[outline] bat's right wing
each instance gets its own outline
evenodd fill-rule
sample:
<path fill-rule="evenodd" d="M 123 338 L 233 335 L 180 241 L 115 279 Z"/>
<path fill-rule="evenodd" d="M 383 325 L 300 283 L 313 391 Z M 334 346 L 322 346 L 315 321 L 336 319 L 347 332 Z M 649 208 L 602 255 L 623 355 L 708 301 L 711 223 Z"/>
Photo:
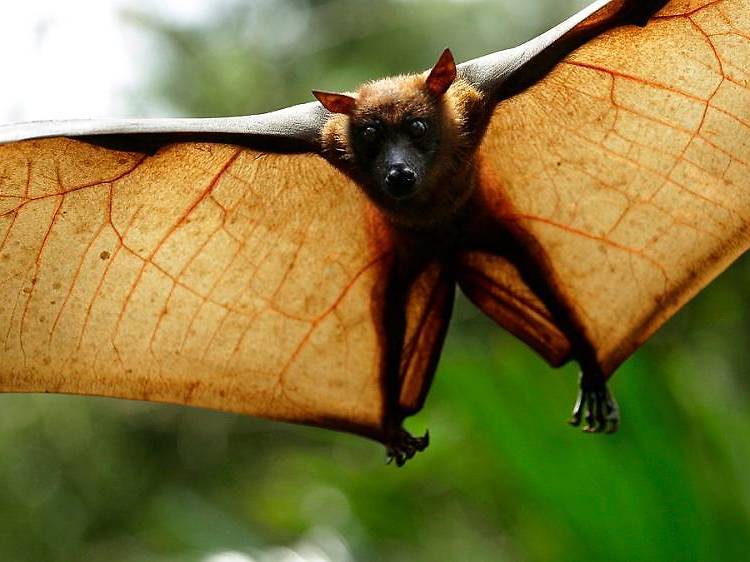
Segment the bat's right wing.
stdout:
<path fill-rule="evenodd" d="M 386 293 L 393 264 L 393 244 L 387 224 L 354 183 L 315 154 L 280 154 L 215 143 L 182 142 L 165 146 L 153 154 L 115 150 L 65 137 L 19 141 L 0 147 L 0 391 L 76 393 L 187 404 L 351 431 L 387 442 L 405 415 L 421 407 L 450 310 L 451 287 L 435 267 L 425 273 L 407 298 L 406 339 L 401 356 L 403 380 L 393 380 L 388 336 L 398 329 L 386 324 L 390 304 Z M 38 136 L 100 133 L 99 140 L 109 141 L 113 131 L 51 123 L 26 129 Z M 163 131 L 132 130 L 132 139 L 119 124 L 116 132 L 131 143 L 149 135 L 161 142 Z M 190 135 L 209 124 L 199 121 L 187 127 Z"/>
<path fill-rule="evenodd" d="M 25 140 L 65 136 L 77 138 L 111 148 L 146 153 L 152 153 L 162 146 L 177 142 L 209 142 L 229 144 L 276 152 L 318 152 L 320 139 L 320 132 L 328 117 L 328 113 L 317 101 L 294 106 L 263 114 L 249 116 L 210 118 L 99 119 L 51 120 L 0 125 L 0 144 Z"/>

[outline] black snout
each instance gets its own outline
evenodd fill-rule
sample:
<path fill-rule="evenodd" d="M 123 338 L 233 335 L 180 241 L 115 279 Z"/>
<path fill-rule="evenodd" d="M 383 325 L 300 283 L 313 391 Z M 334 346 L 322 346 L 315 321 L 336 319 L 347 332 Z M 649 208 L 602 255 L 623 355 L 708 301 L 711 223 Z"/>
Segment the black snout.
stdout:
<path fill-rule="evenodd" d="M 417 180 L 417 176 L 415 172 L 404 164 L 397 164 L 390 167 L 385 179 L 386 189 L 387 194 L 395 198 L 401 198 L 409 196 L 414 192 Z"/>

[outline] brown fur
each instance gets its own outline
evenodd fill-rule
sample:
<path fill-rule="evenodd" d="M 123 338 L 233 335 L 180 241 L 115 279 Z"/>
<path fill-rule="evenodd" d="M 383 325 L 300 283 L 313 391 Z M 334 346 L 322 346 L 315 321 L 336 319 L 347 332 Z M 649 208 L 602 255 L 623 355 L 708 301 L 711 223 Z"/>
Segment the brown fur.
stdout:
<path fill-rule="evenodd" d="M 397 226 L 415 230 L 432 230 L 448 223 L 467 202 L 476 186 L 476 149 L 483 132 L 483 97 L 477 90 L 461 79 L 457 79 L 443 96 L 431 95 L 426 86 L 426 73 L 387 78 L 366 83 L 353 95 L 358 102 L 350 115 L 332 114 L 322 132 L 323 155 L 355 180 L 375 203 Z M 387 123 L 398 123 L 406 117 L 425 117 L 438 115 L 441 129 L 441 141 L 423 188 L 418 196 L 402 201 L 385 201 L 380 193 L 371 193 L 360 179 L 355 155 L 349 139 L 351 124 L 375 118 Z"/>

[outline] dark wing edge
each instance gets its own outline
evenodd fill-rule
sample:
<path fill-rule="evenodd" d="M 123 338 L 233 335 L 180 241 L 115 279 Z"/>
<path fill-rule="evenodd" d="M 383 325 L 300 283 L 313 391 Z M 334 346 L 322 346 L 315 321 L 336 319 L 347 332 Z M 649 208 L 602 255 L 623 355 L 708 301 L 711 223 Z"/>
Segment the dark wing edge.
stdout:
<path fill-rule="evenodd" d="M 617 26 L 631 24 L 644 25 L 648 19 L 666 4 L 668 0 L 597 0 L 550 30 L 516 47 L 500 51 L 462 63 L 458 68 L 460 76 L 488 96 L 490 101 L 495 103 L 519 93 L 541 79 L 568 54 L 594 37 Z"/>
<path fill-rule="evenodd" d="M 330 114 L 318 102 L 310 102 L 263 114 L 235 117 L 205 118 L 103 119 L 82 119 L 37 121 L 0 125 L 0 144 L 35 139 L 55 137 L 71 137 L 111 149 L 148 153 L 153 153 L 163 146 L 177 142 L 211 142 L 236 145 L 267 152 L 290 153 L 317 152 L 320 147 L 320 132 Z"/>

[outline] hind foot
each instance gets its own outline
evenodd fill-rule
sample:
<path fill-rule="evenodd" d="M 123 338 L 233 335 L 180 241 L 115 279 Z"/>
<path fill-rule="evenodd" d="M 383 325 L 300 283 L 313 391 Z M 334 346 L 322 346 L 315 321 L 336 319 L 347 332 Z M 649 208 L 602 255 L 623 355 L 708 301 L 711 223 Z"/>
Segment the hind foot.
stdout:
<path fill-rule="evenodd" d="M 429 444 L 429 431 L 422 437 L 415 438 L 402 428 L 396 430 L 386 446 L 386 465 L 394 461 L 398 467 L 402 467 L 409 460 L 418 452 L 425 450 Z"/>
<path fill-rule="evenodd" d="M 569 424 L 578 427 L 585 421 L 583 431 L 594 433 L 615 433 L 619 428 L 620 421 L 619 408 L 613 395 L 609 390 L 605 382 L 599 376 L 592 382 L 583 374 L 581 378 L 580 389 Z"/>

